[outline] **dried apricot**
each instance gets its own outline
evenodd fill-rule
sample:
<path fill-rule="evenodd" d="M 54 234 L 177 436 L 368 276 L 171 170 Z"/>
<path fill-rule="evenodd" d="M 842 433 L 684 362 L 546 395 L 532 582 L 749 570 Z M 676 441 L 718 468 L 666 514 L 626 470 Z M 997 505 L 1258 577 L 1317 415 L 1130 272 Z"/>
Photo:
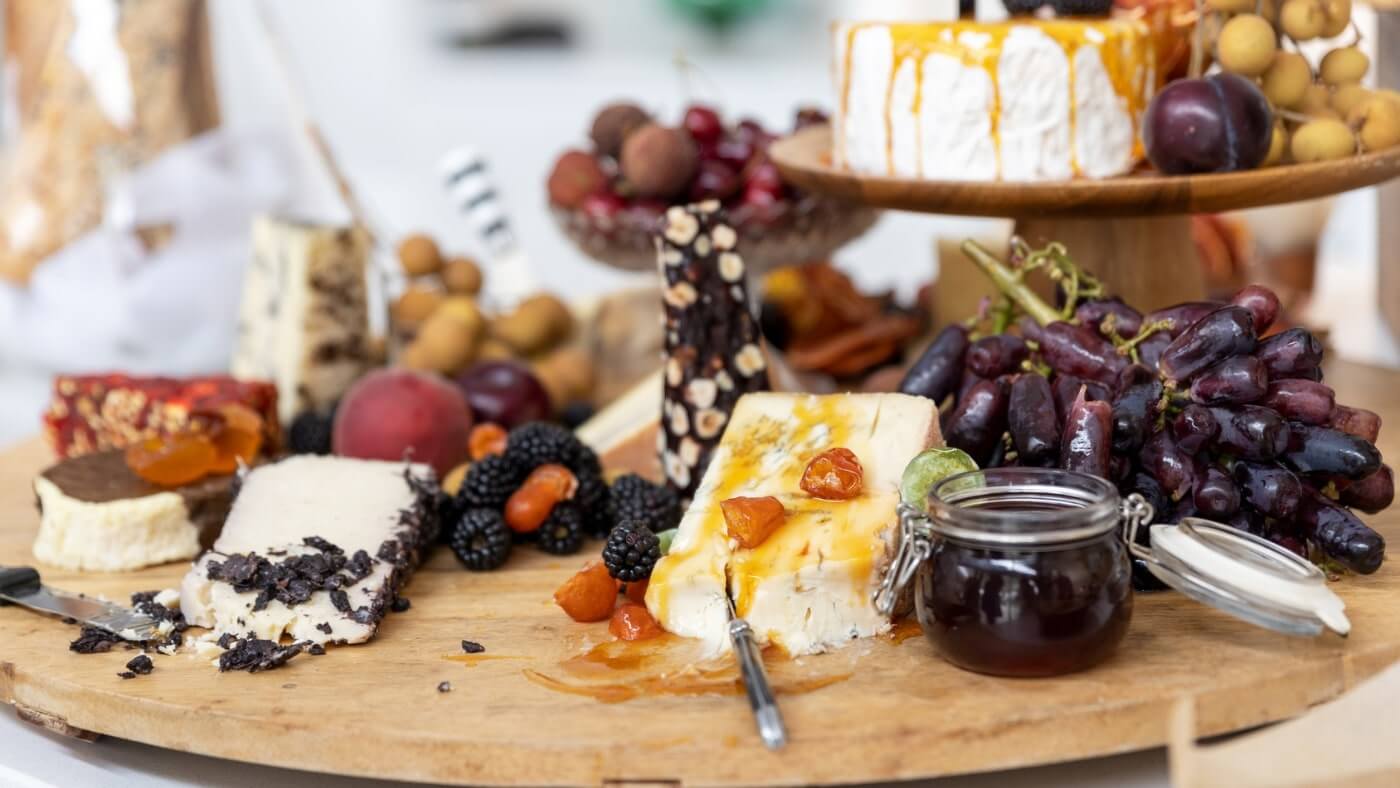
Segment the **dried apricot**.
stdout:
<path fill-rule="evenodd" d="M 536 468 L 519 488 L 508 499 L 505 510 L 505 521 L 517 533 L 531 533 L 539 529 L 551 513 L 555 505 L 561 501 L 571 499 L 577 490 L 578 483 L 576 478 L 564 465 L 548 464 Z"/>
<path fill-rule="evenodd" d="M 468 438 L 469 456 L 474 461 L 478 461 L 487 456 L 503 454 L 506 448 L 508 435 L 506 430 L 499 425 L 490 422 L 477 425 L 471 431 Z"/>
<path fill-rule="evenodd" d="M 619 583 L 611 577 L 605 565 L 600 562 L 592 562 L 559 587 L 554 593 L 554 601 L 576 622 L 595 622 L 605 620 L 611 615 L 619 590 Z"/>
<path fill-rule="evenodd" d="M 190 483 L 207 475 L 218 459 L 218 451 L 208 436 L 199 433 L 187 432 L 164 438 L 156 437 L 147 439 L 128 448 L 125 454 L 126 464 L 141 478 L 154 484 L 173 487 Z"/>
<path fill-rule="evenodd" d="M 755 548 L 768 539 L 786 521 L 786 512 L 781 501 L 774 497 L 738 497 L 722 501 L 720 505 L 727 526 L 728 534 L 744 548 Z"/>
<path fill-rule="evenodd" d="M 609 632 L 620 640 L 627 641 L 644 640 L 662 635 L 664 631 L 644 605 L 629 602 L 621 605 L 613 612 L 609 625 Z"/>
<path fill-rule="evenodd" d="M 645 597 L 649 583 L 649 579 L 645 579 L 635 582 L 627 583 L 625 587 L 625 594 L 628 599 L 639 604 L 645 604 Z"/>
<path fill-rule="evenodd" d="M 209 433 L 218 452 L 217 458 L 210 470 L 216 473 L 231 473 L 237 470 L 239 463 L 251 464 L 262 448 L 264 432 L 263 418 L 251 409 L 238 403 L 225 403 L 217 408 L 218 417 Z"/>
<path fill-rule="evenodd" d="M 863 469 L 853 452 L 846 448 L 838 447 L 825 451 L 813 458 L 804 471 L 800 484 L 801 489 L 814 497 L 826 500 L 848 500 L 860 496 L 863 484 Z"/>

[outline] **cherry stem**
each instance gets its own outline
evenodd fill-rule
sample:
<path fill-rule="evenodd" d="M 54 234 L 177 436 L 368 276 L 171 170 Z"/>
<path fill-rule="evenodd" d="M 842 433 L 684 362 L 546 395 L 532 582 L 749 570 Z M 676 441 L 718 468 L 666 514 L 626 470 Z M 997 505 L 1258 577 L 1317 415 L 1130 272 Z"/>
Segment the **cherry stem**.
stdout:
<path fill-rule="evenodd" d="M 1023 276 L 1014 271 L 984 247 L 970 239 L 964 241 L 961 248 L 965 256 L 975 264 L 1002 293 L 1039 324 L 1043 326 L 1062 319 L 1060 313 L 1034 293 L 1024 282 Z"/>

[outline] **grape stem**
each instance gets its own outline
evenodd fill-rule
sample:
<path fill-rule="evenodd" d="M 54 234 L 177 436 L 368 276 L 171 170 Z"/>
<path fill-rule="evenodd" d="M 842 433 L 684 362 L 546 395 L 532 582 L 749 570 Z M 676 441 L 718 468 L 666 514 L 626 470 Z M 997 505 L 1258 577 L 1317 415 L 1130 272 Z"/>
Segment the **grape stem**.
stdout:
<path fill-rule="evenodd" d="M 1014 271 L 984 247 L 969 238 L 961 246 L 962 251 L 1007 298 L 1039 324 L 1043 326 L 1063 319 L 1060 313 L 1035 294 L 1024 281 L 1024 273 L 1030 269 L 1030 260 L 1021 271 Z"/>

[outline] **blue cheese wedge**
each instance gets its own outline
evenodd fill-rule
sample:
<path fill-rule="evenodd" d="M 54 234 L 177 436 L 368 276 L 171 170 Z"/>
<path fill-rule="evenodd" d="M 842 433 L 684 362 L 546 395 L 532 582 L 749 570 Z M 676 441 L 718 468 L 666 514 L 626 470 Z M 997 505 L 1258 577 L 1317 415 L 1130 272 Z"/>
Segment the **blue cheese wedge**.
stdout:
<path fill-rule="evenodd" d="M 238 340 L 230 370 L 238 378 L 272 381 L 278 388 L 279 417 L 285 425 L 304 410 L 326 410 L 371 366 L 366 273 L 369 246 L 363 234 L 350 228 L 322 226 L 265 217 L 256 220 L 253 230 L 253 258 L 246 273 L 238 327 Z"/>
<path fill-rule="evenodd" d="M 792 394 L 749 394 L 740 399 L 668 554 L 654 568 L 646 598 L 648 608 L 667 631 L 703 640 L 709 653 L 728 649 L 726 593 L 762 642 L 778 646 L 792 655 L 815 653 L 888 630 L 890 621 L 875 610 L 871 598 L 892 555 L 901 472 L 911 459 L 925 449 L 941 444 L 936 405 L 931 400 L 899 394 L 848 394 L 823 396 Z M 812 457 L 836 446 L 851 450 L 864 468 L 862 495 L 847 502 L 815 499 L 800 488 L 800 478 Z M 779 498 L 788 514 L 785 523 L 763 543 L 751 549 L 741 548 L 730 536 L 719 503 L 734 497 Z"/>
<path fill-rule="evenodd" d="M 222 534 L 211 549 L 196 561 L 181 585 L 181 608 L 189 624 L 241 637 L 248 636 L 274 641 L 362 643 L 370 639 L 403 583 L 437 533 L 433 471 L 426 466 L 333 457 L 299 456 L 252 470 L 244 479 Z"/>

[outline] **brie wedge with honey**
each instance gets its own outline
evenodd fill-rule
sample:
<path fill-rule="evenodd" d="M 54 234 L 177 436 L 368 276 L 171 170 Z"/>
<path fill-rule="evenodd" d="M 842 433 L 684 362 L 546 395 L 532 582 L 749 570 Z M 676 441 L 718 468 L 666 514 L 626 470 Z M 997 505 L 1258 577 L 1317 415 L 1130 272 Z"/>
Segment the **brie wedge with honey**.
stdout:
<path fill-rule="evenodd" d="M 838 106 L 833 126 L 836 165 L 871 175 L 970 181 L 1037 181 L 1108 177 L 1129 172 L 1144 155 L 1137 128 L 1158 84 L 1153 41 L 1147 26 L 1134 18 L 1049 20 L 1021 19 L 994 23 L 963 21 L 896 24 L 859 22 L 834 26 L 835 72 Z"/>
<path fill-rule="evenodd" d="M 708 654 L 729 649 L 727 593 L 762 643 L 776 645 L 792 655 L 816 653 L 887 630 L 891 622 L 876 611 L 871 600 L 894 550 L 900 477 L 907 463 L 923 450 L 941 443 L 936 405 L 931 400 L 900 394 L 815 395 L 765 393 L 745 395 L 739 402 L 668 554 L 656 564 L 645 596 L 648 608 L 667 631 L 704 640 Z M 800 480 L 812 457 L 837 446 L 853 452 L 864 470 L 862 494 L 849 501 L 818 500 L 801 489 Z M 730 538 L 720 503 L 734 497 L 769 497 L 781 500 L 787 519 L 769 538 L 750 550 Z"/>

